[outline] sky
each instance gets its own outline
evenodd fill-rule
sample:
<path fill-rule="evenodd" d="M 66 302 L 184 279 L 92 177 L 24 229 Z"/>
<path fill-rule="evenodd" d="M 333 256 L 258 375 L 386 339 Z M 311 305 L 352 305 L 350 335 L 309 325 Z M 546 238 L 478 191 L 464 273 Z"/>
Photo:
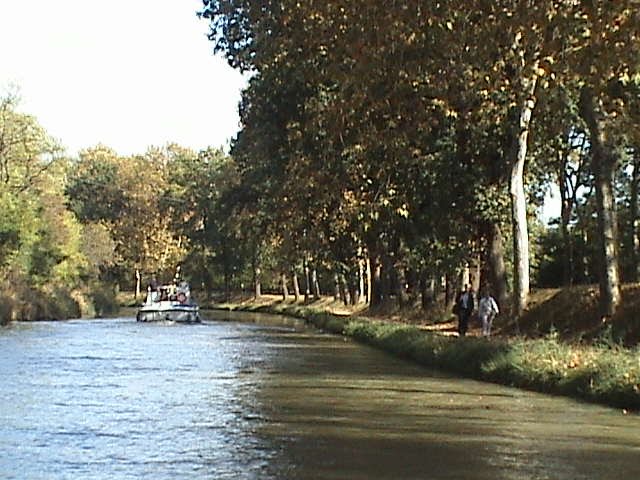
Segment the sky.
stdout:
<path fill-rule="evenodd" d="M 213 43 L 206 38 L 208 23 L 196 16 L 203 0 L 0 0 L 0 96 L 16 86 L 21 99 L 19 110 L 35 116 L 48 133 L 60 141 L 71 156 L 80 150 L 102 143 L 125 155 L 144 153 L 150 145 L 161 146 L 171 142 L 197 150 L 210 146 L 226 146 L 239 128 L 237 106 L 246 78 L 229 67 L 224 59 L 213 53 Z"/>

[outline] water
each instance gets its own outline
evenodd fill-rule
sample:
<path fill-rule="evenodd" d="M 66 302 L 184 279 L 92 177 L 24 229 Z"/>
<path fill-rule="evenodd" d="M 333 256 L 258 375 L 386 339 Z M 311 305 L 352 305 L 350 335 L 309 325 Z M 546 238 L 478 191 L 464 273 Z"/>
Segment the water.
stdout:
<path fill-rule="evenodd" d="M 617 410 L 451 377 L 413 365 L 343 339 L 307 330 L 298 322 L 270 316 L 228 314 L 200 325 L 140 324 L 129 318 L 89 321 L 22 323 L 0 329 L 0 479 L 315 479 L 579 479 L 640 478 L 640 417 Z"/>

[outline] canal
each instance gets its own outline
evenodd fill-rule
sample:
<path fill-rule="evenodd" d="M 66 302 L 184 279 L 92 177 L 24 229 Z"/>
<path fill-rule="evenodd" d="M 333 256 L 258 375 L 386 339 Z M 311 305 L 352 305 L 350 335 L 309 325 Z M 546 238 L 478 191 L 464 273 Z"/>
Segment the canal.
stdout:
<path fill-rule="evenodd" d="M 440 479 L 587 479 L 640 478 L 640 416 L 616 410 L 454 377 L 417 366 L 344 339 L 305 328 L 299 321 L 268 315 L 214 313 L 201 325 L 139 324 L 131 317 L 86 321 L 19 323 L 0 329 L 0 478 L 5 479 Z"/>

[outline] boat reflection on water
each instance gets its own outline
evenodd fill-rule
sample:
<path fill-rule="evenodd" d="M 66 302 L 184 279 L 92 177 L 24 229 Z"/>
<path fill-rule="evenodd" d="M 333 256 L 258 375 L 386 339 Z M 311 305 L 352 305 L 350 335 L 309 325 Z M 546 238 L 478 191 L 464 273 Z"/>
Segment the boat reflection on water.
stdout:
<path fill-rule="evenodd" d="M 200 322 L 199 308 L 196 302 L 192 298 L 189 286 L 185 281 L 177 285 L 173 284 L 163 285 L 154 290 L 148 287 L 145 303 L 139 308 L 136 318 L 139 322 L 167 321 L 185 323 L 196 323 Z"/>

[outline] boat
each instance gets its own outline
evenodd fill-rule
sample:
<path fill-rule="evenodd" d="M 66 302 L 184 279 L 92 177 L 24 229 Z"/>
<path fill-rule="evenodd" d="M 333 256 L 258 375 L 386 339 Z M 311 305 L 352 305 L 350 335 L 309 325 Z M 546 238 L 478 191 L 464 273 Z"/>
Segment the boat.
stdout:
<path fill-rule="evenodd" d="M 178 285 L 173 284 L 169 285 L 163 285 L 154 290 L 148 287 L 146 300 L 140 307 L 135 318 L 139 322 L 152 322 L 163 321 L 185 323 L 196 323 L 200 322 L 199 308 L 197 304 L 191 296 L 190 289 L 186 281 Z"/>

